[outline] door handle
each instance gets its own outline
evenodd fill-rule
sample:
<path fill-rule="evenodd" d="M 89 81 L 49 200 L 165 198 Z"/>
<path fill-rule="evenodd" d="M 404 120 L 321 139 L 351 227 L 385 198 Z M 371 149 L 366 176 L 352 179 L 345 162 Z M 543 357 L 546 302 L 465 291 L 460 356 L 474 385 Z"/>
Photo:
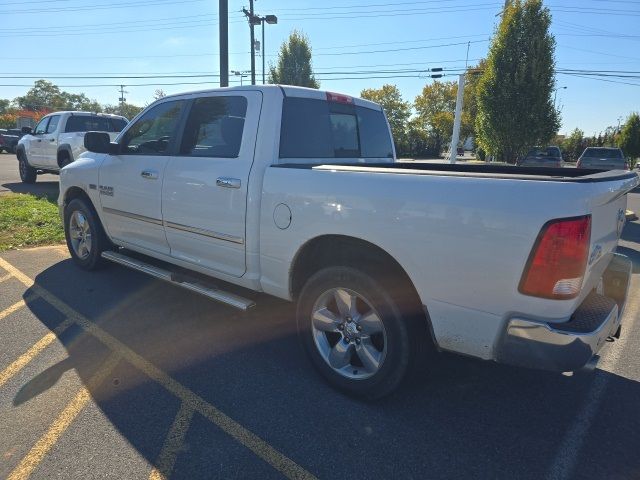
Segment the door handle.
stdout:
<path fill-rule="evenodd" d="M 149 170 L 145 170 L 141 172 L 141 176 L 146 179 L 157 179 L 158 177 L 158 172 Z"/>
<path fill-rule="evenodd" d="M 218 177 L 216 181 L 217 186 L 223 187 L 226 188 L 232 188 L 237 189 L 241 187 L 241 180 L 239 179 L 227 177 Z"/>

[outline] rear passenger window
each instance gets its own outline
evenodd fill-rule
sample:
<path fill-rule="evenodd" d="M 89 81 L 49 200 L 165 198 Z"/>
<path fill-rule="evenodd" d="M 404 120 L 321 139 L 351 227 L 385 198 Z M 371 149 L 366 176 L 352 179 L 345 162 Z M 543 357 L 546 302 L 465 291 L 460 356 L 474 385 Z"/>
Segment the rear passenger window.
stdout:
<path fill-rule="evenodd" d="M 222 96 L 218 97 L 206 97 L 195 99 L 186 123 L 180 149 L 180 155 L 189 156 L 230 158 L 238 157 L 241 145 L 247 106 L 247 98 L 240 96 Z"/>
<path fill-rule="evenodd" d="M 112 119 L 108 117 L 93 115 L 73 115 L 67 119 L 67 122 L 65 128 L 65 132 L 82 132 L 93 131 L 114 132 L 118 132 L 122 130 L 126 124 L 122 119 Z M 117 120 L 118 128 L 114 125 Z"/>
<path fill-rule="evenodd" d="M 384 114 L 380 111 L 354 105 L 315 99 L 288 97 L 284 99 L 280 141 L 280 158 L 393 158 L 393 151 L 390 134 Z"/>
<path fill-rule="evenodd" d="M 178 123 L 184 103 L 183 99 L 176 101 L 168 101 L 155 106 L 142 115 L 124 134 L 122 145 L 124 154 L 163 154 L 168 152 L 171 145 L 175 138 Z"/>

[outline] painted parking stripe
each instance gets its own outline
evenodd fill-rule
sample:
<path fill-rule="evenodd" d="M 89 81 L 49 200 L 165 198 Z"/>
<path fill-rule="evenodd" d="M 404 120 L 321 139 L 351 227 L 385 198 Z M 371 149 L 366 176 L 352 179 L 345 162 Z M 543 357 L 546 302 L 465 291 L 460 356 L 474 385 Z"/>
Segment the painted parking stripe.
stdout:
<path fill-rule="evenodd" d="M 0 283 L 1 283 L 12 278 L 12 276 L 11 274 L 7 274 L 1 277 L 0 278 Z"/>
<path fill-rule="evenodd" d="M 183 402 L 168 433 L 162 448 L 149 477 L 149 480 L 165 480 L 169 478 L 174 468 L 177 457 L 184 446 L 184 440 L 191 423 L 193 417 L 194 411 L 192 407 Z"/>
<path fill-rule="evenodd" d="M 44 336 L 23 354 L 2 371 L 0 371 L 0 388 L 30 362 L 74 323 L 72 319 L 66 319 L 50 332 Z"/>
<path fill-rule="evenodd" d="M 559 446 L 555 457 L 547 476 L 548 480 L 568 480 L 573 478 L 581 450 L 585 441 L 592 422 L 598 411 L 605 397 L 611 376 L 598 375 L 593 380 L 580 409 L 576 413 L 572 423 L 565 433 Z M 606 371 L 614 371 L 626 351 L 626 346 L 630 336 L 622 335 L 602 357 L 597 366 Z M 624 329 L 634 330 L 638 316 L 639 304 L 627 304 L 622 322 Z M 629 291 L 637 287 L 639 281 L 636 277 L 632 282 Z"/>
<path fill-rule="evenodd" d="M 78 415 L 85 407 L 91 399 L 90 391 L 98 387 L 113 370 L 121 358 L 113 352 L 89 381 L 86 387 L 82 387 L 81 389 L 50 426 L 46 433 L 40 438 L 18 465 L 7 478 L 7 480 L 23 480 L 27 479 L 43 460 L 46 455 L 57 442 Z"/>
<path fill-rule="evenodd" d="M 27 297 L 22 299 L 4 310 L 0 311 L 0 320 L 1 320 L 24 307 L 29 302 L 35 299 L 37 295 L 33 294 L 29 294 Z"/>
<path fill-rule="evenodd" d="M 72 319 L 88 333 L 92 335 L 139 370 L 158 383 L 188 405 L 194 410 L 207 418 L 218 427 L 288 478 L 295 479 L 315 479 L 316 477 L 255 434 L 238 423 L 211 404 L 138 354 L 119 340 L 102 329 L 44 288 L 37 284 L 21 271 L 0 257 L 0 266 L 9 272 L 27 288 L 31 288 L 46 301 L 67 317 Z"/>

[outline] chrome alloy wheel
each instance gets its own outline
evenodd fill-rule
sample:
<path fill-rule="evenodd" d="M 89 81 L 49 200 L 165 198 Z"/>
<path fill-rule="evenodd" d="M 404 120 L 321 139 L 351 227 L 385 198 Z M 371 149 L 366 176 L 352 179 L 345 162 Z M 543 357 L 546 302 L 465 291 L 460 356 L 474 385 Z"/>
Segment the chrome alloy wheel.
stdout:
<path fill-rule="evenodd" d="M 69 221 L 69 233 L 71 244 L 75 254 L 82 260 L 86 259 L 91 254 L 92 240 L 92 232 L 88 221 L 81 211 L 76 210 L 72 214 Z"/>
<path fill-rule="evenodd" d="M 380 370 L 385 358 L 387 342 L 384 326 L 379 315 L 366 298 L 357 292 L 344 288 L 334 288 L 321 294 L 312 309 L 312 332 L 316 348 L 326 363 L 337 373 L 347 378 L 359 380 L 369 378 Z"/>

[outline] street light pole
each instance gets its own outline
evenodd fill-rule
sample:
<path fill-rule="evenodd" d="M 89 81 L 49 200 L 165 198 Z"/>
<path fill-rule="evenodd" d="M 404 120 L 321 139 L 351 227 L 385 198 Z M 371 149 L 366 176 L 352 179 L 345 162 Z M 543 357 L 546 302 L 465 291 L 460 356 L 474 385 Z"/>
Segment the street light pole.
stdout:
<path fill-rule="evenodd" d="M 461 117 L 463 102 L 463 96 L 465 81 L 465 75 L 460 73 L 459 77 L 454 123 L 453 132 L 451 141 L 449 163 L 452 164 L 456 162 L 457 146 L 459 139 L 461 123 Z"/>
<path fill-rule="evenodd" d="M 262 35 L 261 51 L 262 59 L 262 82 L 263 86 L 266 82 L 265 79 L 265 23 L 266 17 L 261 17 Z"/>
<path fill-rule="evenodd" d="M 557 91 L 560 89 L 567 89 L 567 86 L 562 86 L 564 87 L 559 87 L 554 89 L 554 108 L 556 107 L 556 103 Z"/>

